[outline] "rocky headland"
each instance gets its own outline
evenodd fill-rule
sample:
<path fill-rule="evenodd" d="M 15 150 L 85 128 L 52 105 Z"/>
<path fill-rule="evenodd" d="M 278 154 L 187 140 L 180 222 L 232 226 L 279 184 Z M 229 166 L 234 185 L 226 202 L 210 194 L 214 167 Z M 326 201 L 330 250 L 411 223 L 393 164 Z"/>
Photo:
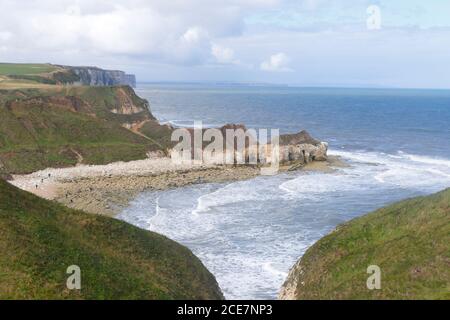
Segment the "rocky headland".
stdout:
<path fill-rule="evenodd" d="M 104 86 L 128 85 L 132 87 L 136 87 L 136 79 L 135 75 L 130 74 L 126 74 L 125 72 L 117 70 L 106 70 L 95 67 L 61 66 L 64 68 L 75 74 L 79 79 L 71 84 L 77 85 Z"/>

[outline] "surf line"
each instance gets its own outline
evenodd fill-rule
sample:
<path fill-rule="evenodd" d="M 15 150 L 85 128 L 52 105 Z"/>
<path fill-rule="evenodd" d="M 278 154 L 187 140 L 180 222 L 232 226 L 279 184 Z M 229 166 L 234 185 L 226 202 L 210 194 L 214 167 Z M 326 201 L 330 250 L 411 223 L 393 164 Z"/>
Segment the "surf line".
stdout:
<path fill-rule="evenodd" d="M 152 226 L 153 226 L 152 222 L 160 213 L 161 209 L 159 203 L 160 195 L 156 198 L 155 205 L 155 214 L 150 218 L 148 222 L 149 222 L 149 230 L 152 230 Z"/>

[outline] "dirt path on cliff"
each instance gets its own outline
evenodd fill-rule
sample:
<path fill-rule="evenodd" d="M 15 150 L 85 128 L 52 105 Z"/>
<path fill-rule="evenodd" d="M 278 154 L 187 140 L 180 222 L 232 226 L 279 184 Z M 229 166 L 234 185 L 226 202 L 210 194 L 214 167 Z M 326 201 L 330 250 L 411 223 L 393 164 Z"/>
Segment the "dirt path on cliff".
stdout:
<path fill-rule="evenodd" d="M 153 139 L 142 133 L 140 130 L 145 124 L 154 120 L 148 119 L 147 119 L 131 126 L 131 128 L 126 128 L 136 134 L 140 135 L 142 137 L 154 143 L 162 149 L 164 149 L 164 147 L 159 143 Z"/>
<path fill-rule="evenodd" d="M 84 160 L 84 158 L 79 152 L 72 148 L 69 149 L 75 154 L 77 158 L 77 162 L 76 166 L 82 165 Z"/>

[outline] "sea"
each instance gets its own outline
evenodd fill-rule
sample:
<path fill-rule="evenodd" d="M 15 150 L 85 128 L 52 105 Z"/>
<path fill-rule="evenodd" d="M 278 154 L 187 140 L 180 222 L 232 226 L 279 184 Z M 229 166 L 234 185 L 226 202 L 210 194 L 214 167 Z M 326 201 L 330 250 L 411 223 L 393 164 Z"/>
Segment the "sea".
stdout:
<path fill-rule="evenodd" d="M 315 138 L 329 143 L 329 154 L 339 156 L 350 165 L 330 173 L 296 171 L 272 176 L 261 176 L 250 180 L 227 183 L 198 184 L 165 191 L 143 192 L 117 217 L 136 226 L 162 234 L 188 247 L 215 276 L 226 299 L 275 299 L 290 269 L 308 248 L 339 225 L 388 204 L 410 197 L 430 194 L 450 187 L 450 90 L 311 88 L 261 85 L 207 84 L 153 84 L 139 84 L 137 94 L 149 100 L 152 112 L 161 123 L 169 123 L 175 126 L 192 126 L 195 121 L 202 121 L 206 127 L 218 127 L 228 123 L 243 123 L 248 128 L 279 129 L 281 133 L 294 133 L 305 129 Z"/>

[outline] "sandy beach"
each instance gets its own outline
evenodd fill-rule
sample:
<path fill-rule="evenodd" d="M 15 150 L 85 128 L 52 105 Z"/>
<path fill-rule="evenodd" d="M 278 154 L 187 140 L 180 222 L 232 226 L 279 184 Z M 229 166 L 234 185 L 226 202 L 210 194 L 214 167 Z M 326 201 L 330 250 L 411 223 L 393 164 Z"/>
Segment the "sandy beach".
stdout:
<path fill-rule="evenodd" d="M 105 165 L 97 165 L 93 166 L 83 165 L 67 168 L 50 168 L 25 175 L 14 175 L 11 184 L 49 200 L 55 200 L 69 207 L 97 214 L 113 216 L 119 213 L 134 198 L 140 193 L 146 190 L 162 190 L 200 183 L 223 182 L 249 179 L 260 175 L 259 167 L 245 165 L 235 166 L 176 164 L 169 158 L 155 158 L 128 162 L 118 162 Z M 294 165 L 280 167 L 280 173 L 295 169 L 328 172 L 333 171 L 335 167 L 341 167 L 347 165 L 337 157 L 330 156 L 328 161 L 312 162 L 304 166 L 298 167 Z"/>

